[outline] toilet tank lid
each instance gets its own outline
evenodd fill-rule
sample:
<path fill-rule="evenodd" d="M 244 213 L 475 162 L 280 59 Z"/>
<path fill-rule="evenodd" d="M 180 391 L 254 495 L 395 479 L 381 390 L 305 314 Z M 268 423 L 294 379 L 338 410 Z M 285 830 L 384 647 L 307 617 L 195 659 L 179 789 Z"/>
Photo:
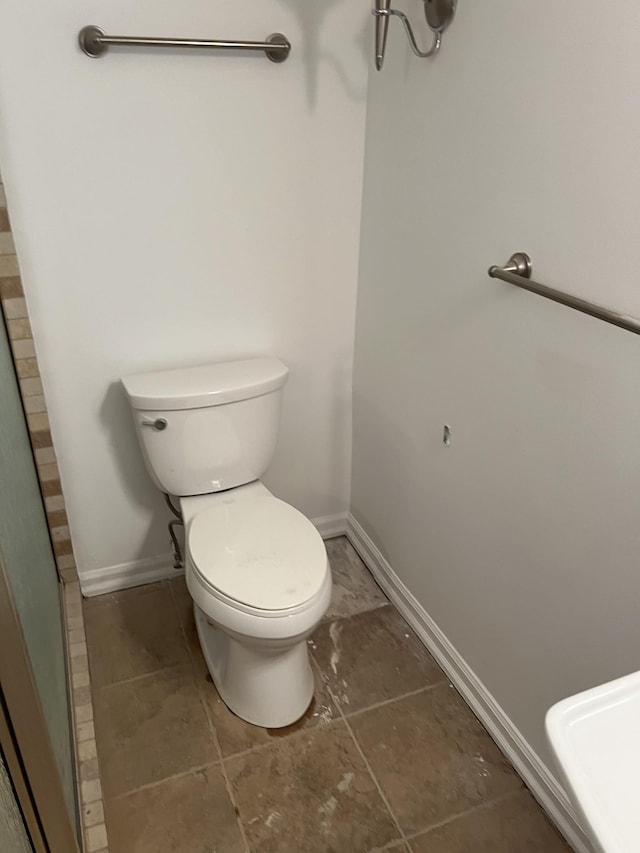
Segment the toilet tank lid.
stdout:
<path fill-rule="evenodd" d="M 208 407 L 252 398 L 274 391 L 285 384 L 289 369 L 275 357 L 259 357 L 237 361 L 208 364 L 185 368 L 140 373 L 124 376 L 121 380 L 133 408 L 141 410 L 176 410 Z"/>

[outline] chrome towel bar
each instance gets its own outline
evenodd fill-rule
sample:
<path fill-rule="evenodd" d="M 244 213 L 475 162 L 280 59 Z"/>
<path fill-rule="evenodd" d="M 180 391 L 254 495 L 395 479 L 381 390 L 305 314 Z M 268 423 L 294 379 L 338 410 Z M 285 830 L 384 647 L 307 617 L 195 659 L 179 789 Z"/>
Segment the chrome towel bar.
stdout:
<path fill-rule="evenodd" d="M 496 278 L 542 296 L 546 298 L 636 334 L 640 334 L 640 319 L 619 313 L 531 280 L 532 269 L 531 258 L 525 253 L 519 252 L 513 254 L 505 266 L 491 266 L 488 271 L 490 277 Z"/>
<path fill-rule="evenodd" d="M 118 36 L 107 35 L 97 26 L 90 25 L 84 27 L 80 32 L 78 37 L 80 46 L 84 53 L 93 58 L 101 57 L 110 46 L 174 47 L 225 50 L 264 51 L 267 58 L 276 63 L 283 62 L 290 55 L 291 45 L 288 39 L 280 32 L 271 35 L 263 42 L 163 38 Z"/>

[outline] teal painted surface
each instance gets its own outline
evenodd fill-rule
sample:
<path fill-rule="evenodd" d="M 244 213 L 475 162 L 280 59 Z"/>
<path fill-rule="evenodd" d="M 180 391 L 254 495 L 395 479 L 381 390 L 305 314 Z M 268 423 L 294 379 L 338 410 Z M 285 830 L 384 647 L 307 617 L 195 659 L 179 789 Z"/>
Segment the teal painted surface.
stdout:
<path fill-rule="evenodd" d="M 77 818 L 69 700 L 67 685 L 60 589 L 40 490 L 4 323 L 0 319 L 0 547 L 7 569 L 12 595 L 18 612 L 60 773 L 66 801 L 73 825 L 77 826 Z"/>
<path fill-rule="evenodd" d="M 0 756 L 0 850 L 10 853 L 32 853 L 33 849 L 27 834 L 19 807 L 16 800 L 12 784 L 1 755 Z"/>

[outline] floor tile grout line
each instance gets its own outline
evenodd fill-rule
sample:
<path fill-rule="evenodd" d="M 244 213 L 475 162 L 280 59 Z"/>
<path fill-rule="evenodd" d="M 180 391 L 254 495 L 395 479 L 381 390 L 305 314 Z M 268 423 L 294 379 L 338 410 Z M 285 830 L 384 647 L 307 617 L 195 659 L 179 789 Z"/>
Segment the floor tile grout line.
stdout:
<path fill-rule="evenodd" d="M 370 775 L 379 794 L 400 835 L 400 839 L 406 841 L 405 835 L 401 825 L 373 770 L 360 745 L 357 740 L 353 731 L 347 719 L 342 718 L 354 743 L 364 763 L 367 770 Z"/>
<path fill-rule="evenodd" d="M 115 795 L 105 796 L 109 801 L 113 802 L 147 790 L 155 788 L 167 782 L 175 781 L 175 780 L 199 773 L 209 768 L 216 767 L 222 762 L 218 758 L 216 761 L 194 766 L 188 769 L 152 782 L 146 783 L 130 790 Z"/>
<path fill-rule="evenodd" d="M 525 788 L 524 783 L 521 786 L 511 791 L 502 794 L 457 813 L 449 817 L 435 823 L 415 833 L 412 833 L 406 836 L 405 840 L 410 841 L 423 836 L 437 829 L 448 825 L 475 813 L 481 811 L 517 795 L 521 793 Z"/>
<path fill-rule="evenodd" d="M 128 678 L 106 684 L 98 684 L 94 686 L 94 690 L 105 690 L 130 684 L 154 676 L 158 675 L 169 670 L 179 669 L 185 667 L 185 662 L 178 662 L 155 670 Z M 187 658 L 187 665 L 191 669 L 191 661 Z"/>
<path fill-rule="evenodd" d="M 401 701 L 442 686 L 446 683 L 446 679 L 433 684 L 424 686 L 417 689 L 360 709 L 347 713 L 341 708 L 342 713 L 345 718 L 351 719 L 364 713 L 378 709 L 394 703 L 394 702 Z"/>
<path fill-rule="evenodd" d="M 242 838 L 245 847 L 246 853 L 250 853 L 250 848 L 241 814 L 230 782 L 224 759 L 221 759 L 220 765 L 229 798 L 234 810 L 237 822 Z M 211 722 L 210 724 L 214 729 L 213 737 L 217 745 L 217 736 L 215 733 L 215 728 Z"/>
<path fill-rule="evenodd" d="M 301 730 L 293 733 L 287 737 L 295 737 L 307 731 L 325 730 L 329 727 L 346 719 L 350 719 L 364 713 L 419 694 L 443 685 L 447 681 L 441 681 L 434 685 L 428 685 L 419 689 L 373 705 L 348 714 L 344 713 L 331 690 L 325 683 L 338 715 L 333 719 L 307 730 Z M 226 762 L 245 757 L 251 754 L 261 752 L 272 747 L 275 741 L 267 741 L 239 751 L 228 754 L 222 753 L 222 761 Z M 319 669 L 322 678 L 322 673 L 318 663 L 314 658 L 313 665 Z"/>
<path fill-rule="evenodd" d="M 370 607 L 366 607 L 351 614 L 345 615 L 338 615 L 336 614 L 323 617 L 320 623 L 321 627 L 332 622 L 351 618 L 358 615 L 370 613 L 387 607 L 394 606 L 391 601 L 387 600 Z"/>
<path fill-rule="evenodd" d="M 197 688 L 201 704 L 202 704 L 207 720 L 211 737 L 220 758 L 220 766 L 229 798 L 234 810 L 238 826 L 245 848 L 246 853 L 250 853 L 250 849 L 239 807 L 237 803 L 230 781 L 214 723 L 211 716 L 210 710 L 204 698 L 202 690 L 198 684 Z"/>
<path fill-rule="evenodd" d="M 171 669 L 175 669 L 184 666 L 184 662 L 178 662 L 164 666 L 136 675 L 103 684 L 99 683 L 92 679 L 92 686 L 96 691 L 124 685 L 156 675 Z M 170 581 L 159 581 L 152 584 L 142 585 L 149 588 L 149 592 L 143 594 L 148 595 L 155 593 L 160 587 L 164 587 L 166 582 L 166 588 L 173 605 L 173 609 L 176 616 L 178 627 L 184 641 L 184 634 L 175 599 L 172 586 Z M 89 658 L 91 657 L 91 648 L 96 648 L 97 644 L 91 642 L 88 633 L 85 631 L 85 641 Z M 188 644 L 185 641 L 187 656 L 187 660 L 190 660 Z M 143 587 L 135 587 L 132 589 L 140 589 Z M 118 601 L 112 604 L 118 604 L 122 603 Z"/>
<path fill-rule="evenodd" d="M 390 607 L 399 612 L 395 606 L 390 600 L 388 600 L 373 607 L 362 609 L 349 614 L 339 615 L 335 615 L 328 617 L 324 617 L 321 621 L 319 626 L 325 627 L 326 626 L 333 622 L 337 622 L 346 621 L 375 612 L 375 611 Z M 406 621 L 403 616 L 403 621 Z"/>
<path fill-rule="evenodd" d="M 348 720 L 344 715 L 332 691 L 327 684 L 327 689 L 333 701 L 337 708 L 341 718 L 346 726 L 350 736 L 380 796 L 400 835 L 400 839 L 395 839 L 407 841 L 399 821 L 396 816 L 375 774 L 360 745 L 357 740 Z"/>
<path fill-rule="evenodd" d="M 451 823 L 468 815 L 487 808 L 517 795 L 527 788 L 516 772 L 517 779 L 520 783 L 516 788 L 471 807 L 423 829 L 418 832 L 405 835 L 379 784 L 378 788 L 389 811 L 402 834 L 402 841 L 409 846 L 409 841 L 427 834 L 431 831 Z M 379 783 L 350 725 L 349 720 L 368 712 L 443 686 L 448 683 L 450 687 L 454 687 L 447 675 L 443 673 L 443 677 L 435 683 L 361 709 L 347 713 L 327 685 L 330 694 L 350 732 L 374 781 Z M 345 616 L 322 622 L 323 626 L 332 621 L 349 620 L 352 616 Z M 394 844 L 400 843 L 395 840 L 381 850 L 393 849 Z M 320 666 L 314 655 L 314 646 L 309 651 L 315 663 Z M 387 603 L 399 613 L 392 602 Z M 358 611 L 354 616 L 360 616 Z"/>
<path fill-rule="evenodd" d="M 147 783 L 116 795 L 109 795 L 103 791 L 103 800 L 112 802 L 158 786 L 164 783 L 192 775 L 211 767 L 217 766 L 221 764 L 220 750 L 216 750 L 218 760 L 195 766 L 155 781 Z M 96 691 L 107 689 L 136 682 L 168 670 L 185 669 L 185 662 L 166 667 L 106 685 L 91 687 Z M 186 649 L 186 665 L 193 674 L 193 664 L 183 628 L 179 615 L 173 591 L 169 585 L 169 595 L 172 603 L 172 607 L 177 620 L 179 631 Z M 100 738 L 96 736 L 96 744 Z"/>
<path fill-rule="evenodd" d="M 205 699 L 197 677 L 199 674 L 180 614 L 173 586 L 169 584 L 170 592 L 184 644 L 185 644 L 192 672 L 194 676 L 199 699 L 206 717 L 210 735 L 219 758 L 219 764 L 229 799 L 234 810 L 237 824 L 245 849 L 245 853 L 250 853 L 250 848 L 241 816 L 229 779 L 217 733 L 208 705 Z"/>
<path fill-rule="evenodd" d="M 342 716 L 338 716 L 334 719 L 307 729 L 301 729 L 282 738 L 274 739 L 228 755 L 223 755 L 222 761 L 227 762 L 246 757 L 255 753 L 260 753 L 289 740 L 327 730 L 330 727 L 343 722 Z"/>
<path fill-rule="evenodd" d="M 521 779 L 517 777 L 520 783 L 519 787 L 470 808 L 410 835 L 405 835 L 400 824 L 387 799 L 364 753 L 350 724 L 350 720 L 365 713 L 426 692 L 448 684 L 453 686 L 444 673 L 443 678 L 434 684 L 425 686 L 419 689 L 347 714 L 328 685 L 327 689 L 331 697 L 347 727 L 379 791 L 388 810 L 401 833 L 401 840 L 408 844 L 409 840 L 415 838 L 441 826 L 446 825 L 460 818 L 506 799 L 520 792 L 524 786 Z M 311 654 L 315 663 L 319 665 L 311 648 Z M 391 846 L 395 842 L 389 842 Z"/>
<path fill-rule="evenodd" d="M 385 851 L 397 850 L 401 849 L 400 845 L 404 845 L 405 850 L 408 848 L 408 841 L 404 838 L 393 841 L 381 848 L 376 848 L 368 853 L 385 853 Z"/>

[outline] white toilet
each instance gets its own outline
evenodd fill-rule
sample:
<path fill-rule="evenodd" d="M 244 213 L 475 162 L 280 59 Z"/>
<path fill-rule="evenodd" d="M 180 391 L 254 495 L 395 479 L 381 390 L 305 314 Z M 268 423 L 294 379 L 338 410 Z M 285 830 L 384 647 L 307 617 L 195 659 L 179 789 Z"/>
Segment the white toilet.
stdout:
<path fill-rule="evenodd" d="M 282 392 L 289 370 L 276 358 L 268 357 L 133 375 L 121 379 L 131 404 L 146 465 L 156 485 L 165 493 L 178 497 L 185 527 L 187 587 L 193 599 L 197 629 L 205 660 L 221 698 L 236 714 L 251 723 L 266 727 L 281 727 L 293 723 L 305 713 L 313 696 L 313 677 L 308 658 L 306 639 L 320 622 L 330 603 L 331 575 L 323 541 L 313 524 L 297 510 L 273 496 L 260 481 L 272 458 L 277 438 Z"/>

